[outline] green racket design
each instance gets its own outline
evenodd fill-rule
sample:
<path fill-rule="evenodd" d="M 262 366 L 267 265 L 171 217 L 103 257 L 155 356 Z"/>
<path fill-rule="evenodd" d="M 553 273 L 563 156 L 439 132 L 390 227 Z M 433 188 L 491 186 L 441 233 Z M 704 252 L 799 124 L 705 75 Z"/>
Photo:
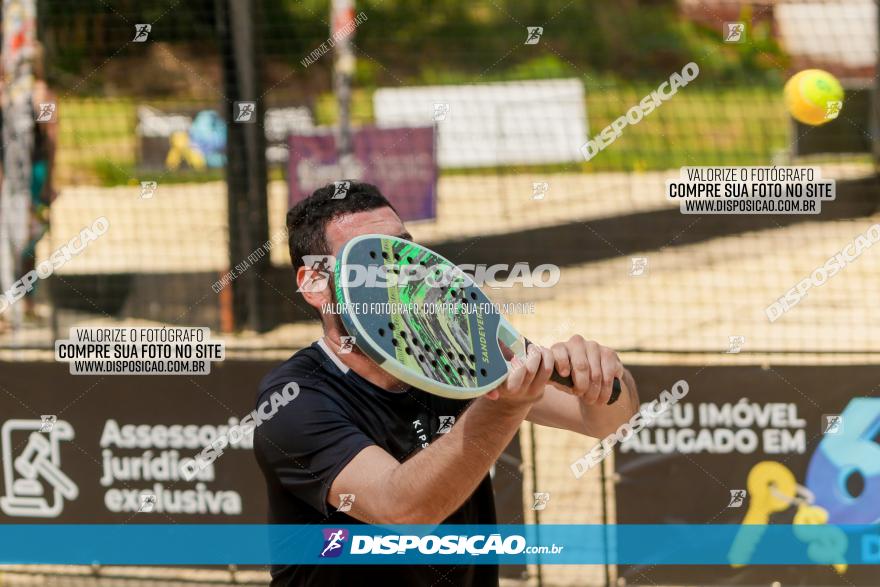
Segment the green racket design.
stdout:
<path fill-rule="evenodd" d="M 503 342 L 517 357 L 524 358 L 529 343 L 497 310 L 469 276 L 448 260 L 427 248 L 397 237 L 371 234 L 359 236 L 346 243 L 338 255 L 334 273 L 335 293 L 344 327 L 359 349 L 397 379 L 430 393 L 452 399 L 469 399 L 485 394 L 500 385 L 508 374 L 508 366 L 498 341 Z M 571 377 L 561 377 L 555 371 L 551 379 L 569 387 L 573 385 Z M 616 378 L 609 404 L 617 400 L 622 389 Z"/>

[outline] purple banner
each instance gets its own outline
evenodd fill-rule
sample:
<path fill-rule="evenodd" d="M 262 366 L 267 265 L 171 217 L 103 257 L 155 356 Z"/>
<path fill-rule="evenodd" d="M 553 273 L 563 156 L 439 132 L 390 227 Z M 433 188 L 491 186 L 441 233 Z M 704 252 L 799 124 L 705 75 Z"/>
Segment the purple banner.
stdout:
<path fill-rule="evenodd" d="M 335 138 L 332 134 L 312 135 L 289 135 L 289 147 L 288 180 L 291 205 L 302 200 L 318 188 L 332 182 L 347 179 L 356 179 L 377 185 L 405 220 L 427 219 L 436 217 L 436 192 L 437 172 L 434 127 L 396 128 L 363 127 L 353 130 L 353 147 L 354 163 L 344 176 L 338 159 Z"/>

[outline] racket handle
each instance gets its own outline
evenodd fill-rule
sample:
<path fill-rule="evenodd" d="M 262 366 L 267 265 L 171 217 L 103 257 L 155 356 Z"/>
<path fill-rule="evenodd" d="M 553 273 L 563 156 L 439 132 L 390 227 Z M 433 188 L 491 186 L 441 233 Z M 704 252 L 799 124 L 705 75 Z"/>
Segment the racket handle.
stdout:
<path fill-rule="evenodd" d="M 550 378 L 550 380 L 567 387 L 573 387 L 574 383 L 571 376 L 562 377 L 554 368 L 554 371 Z M 621 383 L 618 378 L 614 378 L 611 396 L 606 405 L 611 405 L 617 401 L 622 391 Z"/>

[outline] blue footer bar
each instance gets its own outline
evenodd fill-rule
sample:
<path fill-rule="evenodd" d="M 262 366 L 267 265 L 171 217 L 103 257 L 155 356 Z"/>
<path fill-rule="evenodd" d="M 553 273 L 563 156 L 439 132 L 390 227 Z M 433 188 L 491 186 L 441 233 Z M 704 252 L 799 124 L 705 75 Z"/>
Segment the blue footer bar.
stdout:
<path fill-rule="evenodd" d="M 0 524 L 0 564 L 106 564 L 115 565 L 306 564 L 623 564 L 646 565 L 880 565 L 880 526 L 876 525 L 560 525 L 406 526 L 226 525 L 108 525 Z"/>

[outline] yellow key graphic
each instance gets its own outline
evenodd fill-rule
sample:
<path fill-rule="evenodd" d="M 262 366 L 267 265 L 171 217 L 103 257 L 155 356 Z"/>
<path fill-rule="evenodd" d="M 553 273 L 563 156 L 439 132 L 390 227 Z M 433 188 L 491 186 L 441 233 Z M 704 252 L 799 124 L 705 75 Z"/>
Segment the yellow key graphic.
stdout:
<path fill-rule="evenodd" d="M 767 526 L 771 514 L 789 509 L 797 491 L 797 484 L 794 476 L 786 466 L 773 461 L 762 461 L 752 468 L 747 478 L 747 488 L 749 496 L 749 506 L 741 526 L 758 525 Z M 747 564 L 766 529 L 741 527 L 727 555 L 732 567 L 739 567 Z"/>
<path fill-rule="evenodd" d="M 820 506 L 801 503 L 793 521 L 793 532 L 798 539 L 808 544 L 807 553 L 812 560 L 818 563 L 831 563 L 836 560 L 841 560 L 846 551 L 848 540 L 844 532 L 838 528 L 830 528 L 816 529 L 815 526 L 827 524 L 828 518 L 828 512 Z M 836 563 L 832 565 L 839 574 L 845 574 L 848 565 L 844 563 Z"/>

